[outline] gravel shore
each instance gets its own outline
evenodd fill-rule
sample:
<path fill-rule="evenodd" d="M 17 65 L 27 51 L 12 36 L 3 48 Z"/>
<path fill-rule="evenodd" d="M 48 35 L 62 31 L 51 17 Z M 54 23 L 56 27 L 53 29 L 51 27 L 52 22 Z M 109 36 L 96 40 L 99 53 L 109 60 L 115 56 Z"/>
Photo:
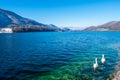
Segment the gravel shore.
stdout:
<path fill-rule="evenodd" d="M 119 71 L 115 74 L 115 78 L 114 76 L 113 80 L 120 80 L 120 71 Z"/>

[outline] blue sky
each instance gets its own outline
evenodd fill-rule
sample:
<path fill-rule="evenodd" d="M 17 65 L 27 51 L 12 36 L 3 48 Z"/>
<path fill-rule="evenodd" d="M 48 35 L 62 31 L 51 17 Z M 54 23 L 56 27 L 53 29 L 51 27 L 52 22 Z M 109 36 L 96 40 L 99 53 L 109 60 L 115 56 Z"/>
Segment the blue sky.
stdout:
<path fill-rule="evenodd" d="M 120 0 L 1 0 L 0 4 L 0 8 L 12 11 L 24 17 L 32 19 L 37 21 L 41 23 L 50 24 L 54 24 L 61 27 L 61 26 L 66 27 L 86 27 L 94 25 L 98 25 L 111 21 L 120 21 Z"/>

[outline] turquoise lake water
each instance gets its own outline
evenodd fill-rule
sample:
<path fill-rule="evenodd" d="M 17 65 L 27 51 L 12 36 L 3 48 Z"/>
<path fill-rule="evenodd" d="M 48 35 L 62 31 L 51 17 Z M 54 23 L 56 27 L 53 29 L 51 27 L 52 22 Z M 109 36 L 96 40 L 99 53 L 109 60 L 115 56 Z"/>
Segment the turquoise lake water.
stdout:
<path fill-rule="evenodd" d="M 20 33 L 4 34 L 0 34 L 0 80 L 103 80 L 110 79 L 112 75 L 115 71 L 118 64 L 119 59 L 118 50 L 120 47 L 120 32 L 36 32 L 32 33 Z M 93 64 L 96 57 L 98 58 L 98 62 L 99 66 L 97 70 L 93 70 Z M 101 64 L 101 60 L 102 54 L 104 54 L 106 59 L 105 65 Z"/>

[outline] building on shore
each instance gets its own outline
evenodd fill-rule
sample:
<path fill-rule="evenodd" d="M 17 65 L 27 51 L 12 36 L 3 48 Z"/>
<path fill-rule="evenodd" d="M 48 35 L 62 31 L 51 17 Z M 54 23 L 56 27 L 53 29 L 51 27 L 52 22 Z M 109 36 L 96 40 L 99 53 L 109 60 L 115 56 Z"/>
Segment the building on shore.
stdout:
<path fill-rule="evenodd" d="M 13 33 L 13 32 L 12 28 L 0 28 L 0 33 Z"/>

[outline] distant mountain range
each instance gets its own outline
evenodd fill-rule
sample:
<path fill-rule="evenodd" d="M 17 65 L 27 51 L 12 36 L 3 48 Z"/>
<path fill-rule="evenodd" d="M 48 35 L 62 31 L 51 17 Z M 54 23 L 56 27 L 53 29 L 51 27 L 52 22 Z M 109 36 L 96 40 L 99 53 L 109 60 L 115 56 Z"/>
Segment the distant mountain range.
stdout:
<path fill-rule="evenodd" d="M 96 26 L 91 26 L 83 30 L 84 31 L 120 31 L 120 21 L 112 21 L 107 23 L 106 23 L 102 25 Z"/>
<path fill-rule="evenodd" d="M 48 25 L 40 23 L 36 21 L 26 18 L 22 17 L 15 13 L 7 10 L 0 9 L 0 28 L 4 28 L 8 27 L 13 29 L 14 32 L 23 32 L 38 31 L 61 31 L 61 29 L 56 26 L 52 24 Z"/>
<path fill-rule="evenodd" d="M 8 27 L 13 29 L 13 32 L 32 32 L 41 31 L 39 32 L 48 31 L 73 31 L 69 28 L 60 28 L 52 24 L 47 25 L 47 24 L 40 23 L 36 21 L 26 18 L 23 17 L 13 12 L 6 10 L 0 9 L 0 28 L 6 28 Z M 83 31 L 120 31 L 120 21 L 112 21 L 107 23 L 106 23 L 102 25 L 96 26 L 91 26 L 84 29 Z"/>

